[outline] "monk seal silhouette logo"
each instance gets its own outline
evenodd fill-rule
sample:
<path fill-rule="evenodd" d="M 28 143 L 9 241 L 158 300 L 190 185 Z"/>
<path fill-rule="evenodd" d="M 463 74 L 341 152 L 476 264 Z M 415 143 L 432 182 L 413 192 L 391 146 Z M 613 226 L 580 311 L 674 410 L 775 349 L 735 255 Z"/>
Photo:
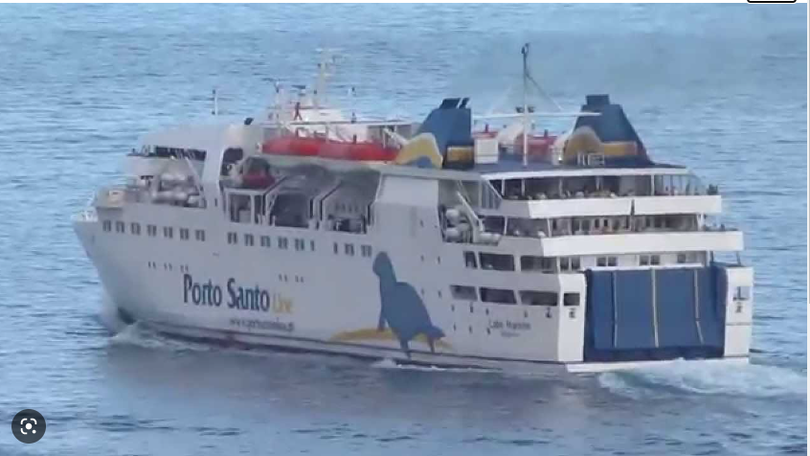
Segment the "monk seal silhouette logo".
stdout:
<path fill-rule="evenodd" d="M 379 277 L 381 307 L 378 324 L 377 331 L 382 332 L 388 326 L 397 338 L 403 351 L 410 359 L 410 351 L 409 342 L 421 334 L 425 337 L 432 353 L 435 352 L 435 341 L 445 337 L 444 332 L 433 324 L 426 308 L 420 296 L 410 284 L 398 281 L 391 261 L 386 252 L 379 252 L 375 258 L 373 265 L 373 271 Z"/>

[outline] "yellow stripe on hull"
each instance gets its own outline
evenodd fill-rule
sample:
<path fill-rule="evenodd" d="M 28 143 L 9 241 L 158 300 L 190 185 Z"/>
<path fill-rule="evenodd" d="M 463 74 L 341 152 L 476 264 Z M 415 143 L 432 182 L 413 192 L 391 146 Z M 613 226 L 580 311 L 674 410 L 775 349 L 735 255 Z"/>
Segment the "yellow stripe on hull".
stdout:
<path fill-rule="evenodd" d="M 337 333 L 330 338 L 330 341 L 343 342 L 372 341 L 399 341 L 398 337 L 388 328 L 382 331 L 380 331 L 375 328 L 367 328 L 356 330 Z M 434 346 L 448 349 L 452 346 L 450 344 L 441 340 L 435 340 Z M 427 337 L 423 334 L 418 334 L 413 340 L 421 343 L 428 344 Z"/>

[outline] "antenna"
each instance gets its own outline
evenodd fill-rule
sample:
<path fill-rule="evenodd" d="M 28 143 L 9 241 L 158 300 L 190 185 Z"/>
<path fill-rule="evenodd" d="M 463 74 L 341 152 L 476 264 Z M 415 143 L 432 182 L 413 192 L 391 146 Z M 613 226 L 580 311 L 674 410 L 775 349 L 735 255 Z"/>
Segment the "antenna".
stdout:
<path fill-rule="evenodd" d="M 313 104 L 317 107 L 321 107 L 321 102 L 325 103 L 328 101 L 326 95 L 328 79 L 333 75 L 333 68 L 337 65 L 337 60 L 334 54 L 335 50 L 330 48 L 318 48 L 317 50 L 320 54 L 321 58 L 318 64 L 318 76 L 313 96 Z"/>
<path fill-rule="evenodd" d="M 352 122 L 353 124 L 356 120 L 356 113 L 354 108 L 355 106 L 356 100 L 355 102 L 356 95 L 356 91 L 354 86 L 353 85 L 350 89 L 350 94 L 352 98 L 352 109 L 351 116 Z"/>
<path fill-rule="evenodd" d="M 218 114 L 218 96 L 217 89 L 215 88 L 213 89 L 212 90 L 212 98 L 213 104 L 212 115 L 217 116 Z"/>

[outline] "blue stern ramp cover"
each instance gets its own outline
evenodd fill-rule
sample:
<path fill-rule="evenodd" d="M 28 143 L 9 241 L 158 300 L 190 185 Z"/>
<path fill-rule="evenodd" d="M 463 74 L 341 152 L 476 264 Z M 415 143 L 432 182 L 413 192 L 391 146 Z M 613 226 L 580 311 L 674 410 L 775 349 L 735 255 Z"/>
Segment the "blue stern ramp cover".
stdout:
<path fill-rule="evenodd" d="M 709 267 L 666 269 L 600 271 L 587 270 L 586 279 L 588 284 L 584 359 L 588 361 L 630 361 L 687 358 L 710 358 L 722 356 L 725 324 L 725 270 L 715 265 Z"/>

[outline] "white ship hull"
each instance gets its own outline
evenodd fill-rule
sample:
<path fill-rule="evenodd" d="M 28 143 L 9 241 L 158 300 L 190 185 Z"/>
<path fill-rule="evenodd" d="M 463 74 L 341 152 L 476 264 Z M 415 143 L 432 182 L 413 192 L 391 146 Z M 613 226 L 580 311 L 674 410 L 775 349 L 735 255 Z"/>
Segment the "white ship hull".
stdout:
<path fill-rule="evenodd" d="M 436 229 L 435 213 L 404 207 L 389 207 L 386 229 L 373 230 L 359 239 L 357 234 L 267 226 L 248 226 L 223 220 L 220 212 L 143 204 L 129 204 L 125 211 L 112 210 L 112 218 L 161 226 L 190 226 L 190 239 L 179 241 L 176 227 L 171 240 L 161 235 L 126 236 L 126 243 L 116 232 L 103 232 L 95 213 L 86 213 L 75 222 L 75 229 L 109 294 L 123 314 L 165 333 L 188 337 L 372 358 L 384 358 L 427 365 L 500 369 L 525 372 L 568 371 L 582 372 L 626 368 L 669 360 L 603 362 L 583 360 L 585 301 L 576 306 L 510 306 L 453 299 L 447 283 L 471 283 L 520 289 L 541 284 L 545 289 L 580 290 L 584 298 L 587 286 L 583 274 L 518 274 L 494 271 L 471 271 L 462 264 L 464 244 L 449 244 L 427 234 Z M 390 258 L 398 282 L 409 284 L 420 296 L 431 324 L 442 331 L 431 347 L 425 334 L 409 335 L 405 345 L 388 323 L 381 326 L 381 278 L 374 273 L 374 259 L 383 251 Z M 750 323 L 726 332 L 726 352 L 721 360 L 736 362 L 747 360 Z M 206 227 L 205 242 L 194 240 L 194 227 Z M 228 231 L 239 232 L 239 242 L 232 245 L 225 242 Z M 241 238 L 248 233 L 254 235 L 255 246 L 245 246 Z M 270 248 L 258 245 L 263 235 L 270 236 Z M 278 239 L 287 238 L 287 249 L 279 248 Z M 346 245 L 353 245 L 354 255 L 347 255 Z M 361 246 L 369 246 L 372 252 L 365 256 Z"/>

